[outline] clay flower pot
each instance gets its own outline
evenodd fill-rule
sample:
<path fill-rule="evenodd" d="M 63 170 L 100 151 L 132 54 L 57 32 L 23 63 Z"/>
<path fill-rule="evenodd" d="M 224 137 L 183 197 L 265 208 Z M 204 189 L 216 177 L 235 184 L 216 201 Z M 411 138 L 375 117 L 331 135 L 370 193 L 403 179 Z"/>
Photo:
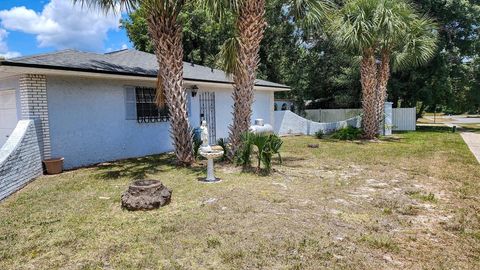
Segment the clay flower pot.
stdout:
<path fill-rule="evenodd" d="M 55 158 L 47 159 L 43 161 L 46 167 L 47 174 L 51 175 L 55 174 L 59 174 L 63 172 L 63 165 L 64 159 L 63 157 L 61 158 Z"/>

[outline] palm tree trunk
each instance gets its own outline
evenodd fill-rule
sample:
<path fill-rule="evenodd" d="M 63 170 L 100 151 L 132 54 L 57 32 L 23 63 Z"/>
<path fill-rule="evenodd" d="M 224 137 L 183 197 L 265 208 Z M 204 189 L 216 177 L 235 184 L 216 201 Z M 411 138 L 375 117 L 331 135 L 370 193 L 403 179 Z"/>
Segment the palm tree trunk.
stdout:
<path fill-rule="evenodd" d="M 174 143 L 176 159 L 179 165 L 188 166 L 194 162 L 193 151 L 193 142 L 187 112 L 187 100 L 186 91 L 183 86 L 183 57 L 182 34 L 182 27 L 177 21 L 177 16 L 161 16 L 157 14 L 150 14 L 148 18 L 148 29 L 153 41 L 156 55 L 159 67 L 159 86 L 162 88 L 157 88 L 157 102 L 159 106 L 163 106 L 162 101 L 163 92 L 169 110 L 171 126 L 171 137 Z"/>
<path fill-rule="evenodd" d="M 254 96 L 253 92 L 256 78 L 256 72 L 259 61 L 259 56 L 260 42 L 262 41 L 266 24 L 264 17 L 265 9 L 265 0 L 245 0 L 242 5 L 236 22 L 239 36 L 239 44 L 237 58 L 237 68 L 233 75 L 234 85 L 233 99 L 234 103 L 233 110 L 233 123 L 230 127 L 231 158 L 236 153 L 241 146 L 241 135 L 248 131 L 251 123 L 252 105 Z"/>
<path fill-rule="evenodd" d="M 383 50 L 382 52 L 382 56 L 380 64 L 379 63 L 377 74 L 378 74 L 377 81 L 377 89 L 376 112 L 377 116 L 376 120 L 377 126 L 377 130 L 380 130 L 381 126 L 383 122 L 384 114 L 384 105 L 387 98 L 387 89 L 388 81 L 390 77 L 390 56 L 387 51 Z"/>
<path fill-rule="evenodd" d="M 362 126 L 365 139 L 374 139 L 377 133 L 378 127 L 376 119 L 377 119 L 376 108 L 377 108 L 376 95 L 377 82 L 376 75 L 377 71 L 374 54 L 374 50 L 375 49 L 371 48 L 364 51 L 361 63 L 361 73 L 362 95 L 362 110 L 363 108 Z"/>

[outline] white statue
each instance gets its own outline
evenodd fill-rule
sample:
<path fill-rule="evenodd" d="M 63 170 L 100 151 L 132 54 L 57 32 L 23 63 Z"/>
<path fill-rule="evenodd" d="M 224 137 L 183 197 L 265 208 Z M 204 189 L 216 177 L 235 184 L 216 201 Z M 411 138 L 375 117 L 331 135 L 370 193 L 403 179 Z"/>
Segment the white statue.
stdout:
<path fill-rule="evenodd" d="M 207 124 L 205 120 L 204 119 L 201 123 L 200 129 L 201 131 L 201 139 L 202 143 L 201 148 L 202 151 L 211 151 L 211 148 L 209 144 L 209 134 Z"/>

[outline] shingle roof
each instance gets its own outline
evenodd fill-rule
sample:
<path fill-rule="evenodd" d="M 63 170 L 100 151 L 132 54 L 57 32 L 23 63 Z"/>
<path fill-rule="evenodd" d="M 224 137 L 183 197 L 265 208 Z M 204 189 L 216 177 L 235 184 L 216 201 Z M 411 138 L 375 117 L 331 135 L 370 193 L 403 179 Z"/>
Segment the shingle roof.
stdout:
<path fill-rule="evenodd" d="M 6 66 L 19 66 L 43 68 L 94 72 L 140 76 L 149 77 L 154 77 L 157 75 L 158 65 L 154 54 L 129 49 L 103 54 L 84 52 L 73 50 L 67 50 L 50 53 L 21 57 L 1 61 L 0 64 Z M 231 78 L 224 72 L 220 70 L 184 62 L 184 79 L 188 80 L 227 83 L 232 83 Z M 261 80 L 257 80 L 255 85 L 277 88 L 289 88 L 288 86 L 267 81 Z"/>

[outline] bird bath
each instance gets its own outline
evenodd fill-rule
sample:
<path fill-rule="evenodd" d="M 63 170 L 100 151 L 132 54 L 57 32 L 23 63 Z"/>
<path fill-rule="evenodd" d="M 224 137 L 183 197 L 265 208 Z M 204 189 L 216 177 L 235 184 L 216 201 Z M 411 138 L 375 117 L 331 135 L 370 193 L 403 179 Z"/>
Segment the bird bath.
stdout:
<path fill-rule="evenodd" d="M 200 150 L 200 155 L 204 157 L 208 160 L 207 165 L 207 177 L 203 179 L 202 177 L 201 181 L 210 183 L 217 182 L 221 181 L 221 179 L 215 177 L 214 170 L 214 159 L 217 158 L 222 157 L 224 153 L 224 151 L 218 150 L 210 150 L 208 151 Z"/>
<path fill-rule="evenodd" d="M 207 167 L 207 177 L 199 180 L 201 181 L 211 183 L 220 181 L 220 179 L 216 178 L 214 174 L 214 159 L 223 156 L 224 151 L 220 150 L 215 150 L 210 146 L 209 141 L 209 134 L 207 125 L 207 121 L 202 120 L 200 128 L 201 132 L 201 138 L 202 144 L 199 150 L 199 154 L 204 157 L 208 160 Z"/>

